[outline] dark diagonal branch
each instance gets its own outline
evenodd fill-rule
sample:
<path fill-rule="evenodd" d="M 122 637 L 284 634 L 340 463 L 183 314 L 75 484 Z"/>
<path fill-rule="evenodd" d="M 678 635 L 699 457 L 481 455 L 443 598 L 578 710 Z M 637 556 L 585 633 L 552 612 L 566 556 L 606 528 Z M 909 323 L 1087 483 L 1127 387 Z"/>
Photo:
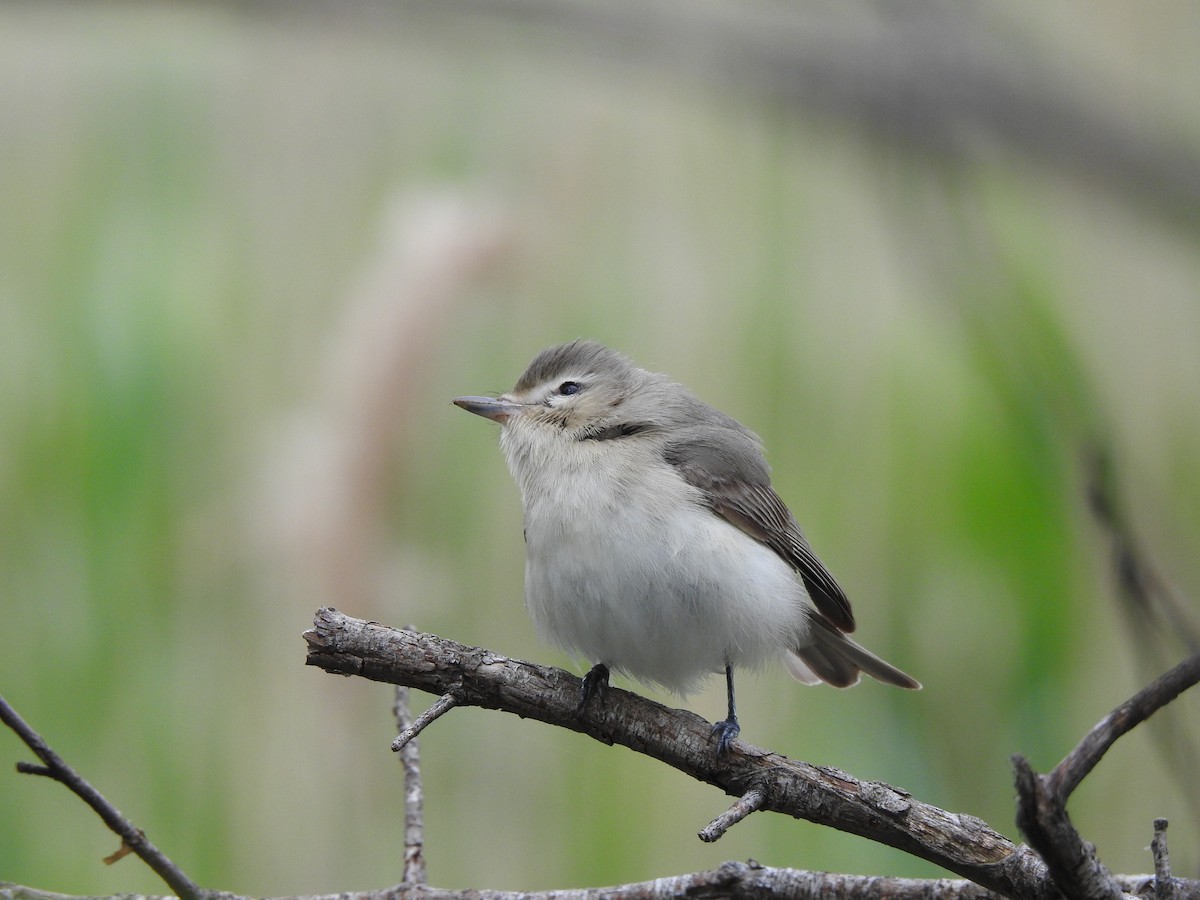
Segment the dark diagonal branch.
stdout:
<path fill-rule="evenodd" d="M 1200 654 L 1200 628 L 1192 605 L 1160 571 L 1136 534 L 1122 498 L 1113 450 L 1104 439 L 1092 439 L 1083 456 L 1088 504 L 1108 546 L 1116 598 L 1126 626 L 1121 630 L 1133 647 L 1144 679 L 1157 674 L 1182 653 Z M 1176 785 L 1188 798 L 1187 806 L 1195 816 L 1200 809 L 1200 782 L 1194 776 L 1200 761 L 1200 747 L 1193 721 L 1177 711 L 1175 715 L 1157 718 L 1150 727 L 1155 747 L 1175 774 Z M 1107 724 L 1102 722 L 1087 739 L 1094 740 L 1096 730 Z"/>
<path fill-rule="evenodd" d="M 582 717 L 575 714 L 581 682 L 563 670 L 511 659 L 423 633 L 401 631 L 350 617 L 328 607 L 317 612 L 314 628 L 304 634 L 309 646 L 307 662 L 331 672 L 357 675 L 381 682 L 406 685 L 440 696 L 454 692 L 460 705 L 502 710 L 585 734 L 608 744 L 619 744 L 652 757 L 740 799 L 756 789 L 764 797 L 759 808 L 823 824 L 910 852 L 1009 897 L 1038 898 L 1054 896 L 1041 861 L 1027 848 L 1017 846 L 977 818 L 946 811 L 917 800 L 904 791 L 879 782 L 863 782 L 840 770 L 804 763 L 737 741 L 729 758 L 717 761 L 710 738 L 710 724 L 695 714 L 667 707 L 619 689 L 609 690 L 604 704 L 594 704 Z"/>
<path fill-rule="evenodd" d="M 90 784 L 55 753 L 38 733 L 31 728 L 4 699 L 0 696 L 0 721 L 12 729 L 37 756 L 44 765 L 17 763 L 17 771 L 24 773 L 45 776 L 61 783 L 79 797 L 98 814 L 108 827 L 121 838 L 122 844 L 144 861 L 170 887 L 184 900 L 202 900 L 210 895 L 190 880 L 181 869 L 152 844 L 143 832 L 122 816 L 119 811 Z"/>
<path fill-rule="evenodd" d="M 1172 701 L 1184 691 L 1200 682 L 1200 653 L 1196 653 L 1170 670 L 1116 708 L 1097 724 L 1048 776 L 1048 787 L 1064 805 L 1069 796 L 1099 761 L 1116 740 Z"/>
<path fill-rule="evenodd" d="M 1130 626 L 1143 634 L 1143 643 L 1156 645 L 1162 642 L 1147 636 L 1149 631 L 1168 634 L 1179 640 L 1189 653 L 1200 652 L 1200 632 L 1190 609 L 1159 574 L 1137 540 L 1121 503 L 1113 470 L 1112 453 L 1099 442 L 1089 447 L 1084 457 L 1087 499 L 1093 515 L 1106 536 L 1110 545 L 1112 571 Z"/>

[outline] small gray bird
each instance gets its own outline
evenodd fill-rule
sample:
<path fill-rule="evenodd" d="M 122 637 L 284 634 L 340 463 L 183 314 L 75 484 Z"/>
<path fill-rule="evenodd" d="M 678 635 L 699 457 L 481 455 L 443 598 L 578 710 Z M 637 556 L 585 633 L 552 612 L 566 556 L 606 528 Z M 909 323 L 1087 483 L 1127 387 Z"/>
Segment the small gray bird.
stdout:
<path fill-rule="evenodd" d="M 863 672 L 885 683 L 916 690 L 918 682 L 845 636 L 856 627 L 848 599 L 813 551 L 788 508 L 772 488 L 759 437 L 664 375 L 643 370 L 623 355 L 594 342 L 579 340 L 545 349 L 532 362 L 511 391 L 496 398 L 471 396 L 453 400 L 461 408 L 501 424 L 500 445 L 523 497 L 526 547 L 526 602 L 540 637 L 595 664 L 584 679 L 579 711 L 607 688 L 610 669 L 685 694 L 711 673 L 725 671 L 729 716 L 713 727 L 718 756 L 726 754 L 740 730 L 734 703 L 733 668 L 756 667 L 781 656 L 790 674 L 806 684 L 854 685 Z"/>

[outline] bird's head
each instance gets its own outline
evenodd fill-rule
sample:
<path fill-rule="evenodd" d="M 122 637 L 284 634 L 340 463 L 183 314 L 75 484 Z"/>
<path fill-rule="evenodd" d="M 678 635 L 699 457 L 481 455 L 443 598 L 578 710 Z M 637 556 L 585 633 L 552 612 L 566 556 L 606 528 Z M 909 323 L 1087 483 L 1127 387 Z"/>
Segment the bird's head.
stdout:
<path fill-rule="evenodd" d="M 566 440 L 606 439 L 622 429 L 629 435 L 631 428 L 644 429 L 648 424 L 647 417 L 637 411 L 653 376 L 639 368 L 623 355 L 592 341 L 578 340 L 546 349 L 535 358 L 510 391 L 493 398 L 476 396 L 460 397 L 452 401 L 461 408 L 499 423 L 506 431 L 534 429 L 542 433 L 557 432 Z"/>

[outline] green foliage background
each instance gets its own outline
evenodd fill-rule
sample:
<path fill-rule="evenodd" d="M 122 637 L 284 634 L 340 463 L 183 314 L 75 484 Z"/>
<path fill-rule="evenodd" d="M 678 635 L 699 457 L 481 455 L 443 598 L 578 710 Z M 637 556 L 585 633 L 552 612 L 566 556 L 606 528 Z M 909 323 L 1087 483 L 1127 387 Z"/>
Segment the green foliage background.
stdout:
<path fill-rule="evenodd" d="M 1022 751 L 1044 770 L 1147 677 L 1114 599 L 1104 542 L 1085 509 L 1083 455 L 1095 440 L 1112 449 L 1118 485 L 1139 536 L 1185 598 L 1200 593 L 1195 551 L 1200 535 L 1200 264 L 1195 229 L 999 150 L 957 168 L 864 138 L 833 116 L 801 115 L 655 70 L 584 59 L 560 48 L 490 38 L 467 23 L 416 15 L 398 27 L 233 6 L 3 4 L 0 22 L 0 693 L 201 885 L 258 895 L 364 890 L 400 880 L 403 799 L 386 688 L 305 669 L 300 635 L 320 604 L 562 666 L 572 661 L 536 642 L 522 608 L 521 509 L 488 425 L 449 406 L 454 395 L 505 390 L 541 346 L 585 334 L 673 375 L 762 434 L 782 493 L 856 603 L 863 642 L 922 679 L 924 692 L 803 690 L 778 670 L 742 680 L 743 737 L 762 746 L 904 787 L 930 803 L 982 817 L 1014 838 L 1009 754 Z M 495 713 L 452 713 L 423 737 L 430 878 L 436 885 L 523 889 L 611 884 L 706 868 L 730 858 L 833 871 L 929 875 L 931 866 L 851 837 L 762 814 L 710 847 L 694 838 L 726 798 L 630 753 Z M 1073 88 L 1140 122 L 1194 137 L 1199 22 L 1188 4 L 1085 5 L 1040 13 L 1040 41 L 1062 50 Z M 0 733 L 0 878 L 67 893 L 162 892 L 136 860 L 103 867 L 115 839 L 64 789 L 11 771 L 29 752 Z M 1072 818 L 1116 871 L 1147 871 L 1152 817 L 1170 817 L 1176 874 L 1196 876 L 1196 809 L 1156 746 L 1162 733 L 1143 729 L 1121 743 L 1071 802 Z M 479 269 L 423 292 L 421 241 L 461 215 L 462 231 L 495 235 Z M 712 719 L 722 704 L 717 681 L 687 705 Z M 1194 702 L 1165 717 L 1178 728 L 1195 718 Z M 1181 651 L 1166 639 L 1161 665 Z"/>

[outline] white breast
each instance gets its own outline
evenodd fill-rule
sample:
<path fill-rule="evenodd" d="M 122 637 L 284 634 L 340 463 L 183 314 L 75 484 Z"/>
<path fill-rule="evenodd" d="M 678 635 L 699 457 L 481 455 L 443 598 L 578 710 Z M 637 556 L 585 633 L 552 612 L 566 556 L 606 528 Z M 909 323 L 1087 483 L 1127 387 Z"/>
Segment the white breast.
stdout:
<path fill-rule="evenodd" d="M 703 506 L 699 492 L 684 482 L 650 441 L 634 439 L 597 442 L 567 440 L 544 429 L 504 429 L 501 445 L 523 493 L 527 547 L 526 594 L 529 610 L 541 637 L 583 658 L 684 693 L 706 675 L 722 670 L 727 663 L 752 668 L 801 644 L 807 629 L 807 594 L 792 569 L 773 552 Z"/>

